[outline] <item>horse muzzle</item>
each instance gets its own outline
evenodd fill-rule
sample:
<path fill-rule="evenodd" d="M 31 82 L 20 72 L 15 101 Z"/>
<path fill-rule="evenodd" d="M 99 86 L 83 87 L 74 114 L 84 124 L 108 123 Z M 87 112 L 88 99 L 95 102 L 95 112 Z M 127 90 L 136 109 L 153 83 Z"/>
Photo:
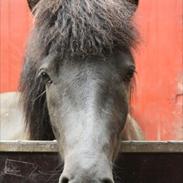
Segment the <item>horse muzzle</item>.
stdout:
<path fill-rule="evenodd" d="M 59 181 L 59 183 L 114 183 L 113 179 L 112 170 L 110 166 L 110 164 L 106 157 L 102 155 L 99 155 L 96 159 L 96 156 L 89 156 L 80 154 L 82 155 L 78 157 L 74 156 L 65 159 L 64 169 Z"/>
<path fill-rule="evenodd" d="M 83 180 L 83 179 L 80 178 L 72 179 L 69 180 L 69 178 L 64 176 L 61 176 L 59 183 L 114 183 L 114 181 L 113 180 L 109 178 L 97 179 L 88 179 L 88 178 Z"/>

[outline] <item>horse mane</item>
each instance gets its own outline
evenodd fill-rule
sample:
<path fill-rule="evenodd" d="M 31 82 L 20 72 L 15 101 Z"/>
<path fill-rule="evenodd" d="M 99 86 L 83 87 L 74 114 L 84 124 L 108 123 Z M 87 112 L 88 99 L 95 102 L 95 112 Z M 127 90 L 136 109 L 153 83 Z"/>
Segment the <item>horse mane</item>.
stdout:
<path fill-rule="evenodd" d="M 112 53 L 115 50 L 129 50 L 136 45 L 137 32 L 133 25 L 132 16 L 135 10 L 134 4 L 126 0 L 53 0 L 40 0 L 33 9 L 33 13 L 35 17 L 35 24 L 27 48 L 25 56 L 25 63 L 21 77 L 20 86 L 20 90 L 22 93 L 22 99 L 25 115 L 25 120 L 30 132 L 30 138 L 35 140 L 40 139 L 53 139 L 54 137 L 51 127 L 46 101 L 45 86 L 37 76 L 37 71 L 41 61 L 48 55 L 54 53 L 58 54 L 61 58 L 60 60 L 67 56 L 73 56 L 77 55 L 81 56 L 94 55 L 104 55 Z"/>

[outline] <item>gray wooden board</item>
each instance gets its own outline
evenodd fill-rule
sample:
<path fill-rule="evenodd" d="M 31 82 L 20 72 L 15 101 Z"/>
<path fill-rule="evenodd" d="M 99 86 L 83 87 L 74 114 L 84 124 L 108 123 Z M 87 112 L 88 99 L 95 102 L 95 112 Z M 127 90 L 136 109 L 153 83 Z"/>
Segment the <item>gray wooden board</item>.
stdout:
<path fill-rule="evenodd" d="M 176 153 L 183 153 L 183 141 L 122 141 L 120 150 L 121 152 L 146 153 Z M 55 141 L 0 141 L 0 152 L 56 152 L 58 151 L 57 142 Z"/>

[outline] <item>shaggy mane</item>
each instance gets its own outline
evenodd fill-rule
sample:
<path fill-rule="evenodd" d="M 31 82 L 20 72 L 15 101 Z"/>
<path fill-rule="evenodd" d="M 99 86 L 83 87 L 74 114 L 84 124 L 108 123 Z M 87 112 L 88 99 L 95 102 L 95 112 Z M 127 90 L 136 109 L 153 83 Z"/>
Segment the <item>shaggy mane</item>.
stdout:
<path fill-rule="evenodd" d="M 38 48 L 48 53 L 55 51 L 59 52 L 59 54 L 63 56 L 67 53 L 70 55 L 104 54 L 110 52 L 114 49 L 119 48 L 129 48 L 135 46 L 136 36 L 136 32 L 132 24 L 132 20 L 131 19 L 135 9 L 135 5 L 126 0 L 56 0 L 52 1 L 48 0 L 40 0 L 33 10 L 35 15 L 35 27 L 33 35 L 34 42 L 35 40 Z"/>
<path fill-rule="evenodd" d="M 135 10 L 135 5 L 126 0 L 40 0 L 35 7 L 33 11 L 35 18 L 35 23 L 33 31 L 29 41 L 25 57 L 25 63 L 21 78 L 20 89 L 22 93 L 22 99 L 25 113 L 26 123 L 31 135 L 30 139 L 53 139 L 54 137 L 51 128 L 46 101 L 45 91 L 45 87 L 39 78 L 36 77 L 40 62 L 46 56 L 53 53 L 58 53 L 62 60 L 66 56 L 72 56 L 77 55 L 81 56 L 94 55 L 104 55 L 112 53 L 115 50 L 129 50 L 136 45 L 136 31 L 132 23 L 132 16 Z"/>

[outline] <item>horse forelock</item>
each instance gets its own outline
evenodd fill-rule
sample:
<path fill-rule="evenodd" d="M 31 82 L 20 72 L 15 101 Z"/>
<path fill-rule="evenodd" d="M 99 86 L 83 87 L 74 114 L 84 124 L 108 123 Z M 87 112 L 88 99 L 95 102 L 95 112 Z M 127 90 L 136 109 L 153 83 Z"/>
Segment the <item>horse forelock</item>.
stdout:
<path fill-rule="evenodd" d="M 135 46 L 137 32 L 133 25 L 132 16 L 135 10 L 135 6 L 127 0 L 56 0 L 52 1 L 48 0 L 41 0 L 34 9 L 35 19 L 35 37 L 33 38 L 37 43 L 38 49 L 47 52 L 57 51 L 61 55 L 68 53 L 68 55 L 73 55 L 75 54 L 80 55 L 101 54 L 112 51 L 117 48 L 130 48 Z"/>

